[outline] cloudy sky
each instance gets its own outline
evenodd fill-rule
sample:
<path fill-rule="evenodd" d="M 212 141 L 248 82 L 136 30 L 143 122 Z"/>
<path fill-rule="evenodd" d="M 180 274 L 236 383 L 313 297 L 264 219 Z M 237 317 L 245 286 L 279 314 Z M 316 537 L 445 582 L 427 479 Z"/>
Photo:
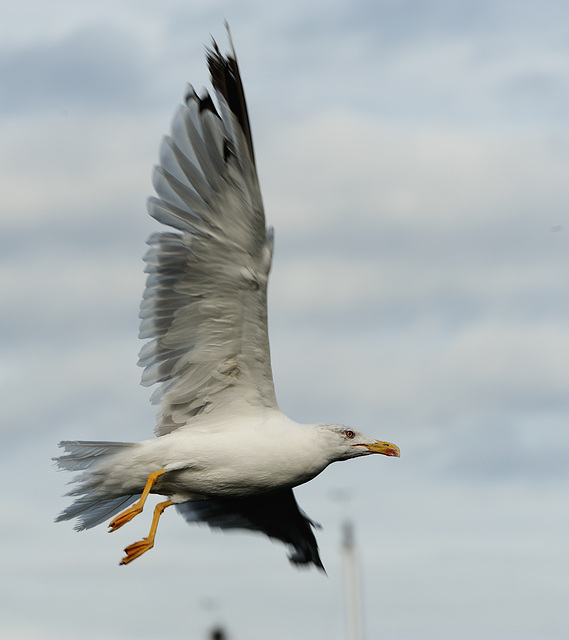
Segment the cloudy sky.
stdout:
<path fill-rule="evenodd" d="M 363 584 L 365 623 L 368 640 L 555 640 L 568 637 L 569 555 L 569 391 L 569 3 L 522 0 L 391 0 L 267 1 L 26 0 L 3 4 L 0 26 L 1 349 L 3 489 L 0 612 L 2 636 L 19 640 L 202 639 L 217 621 L 226 626 L 231 640 L 346 639 L 340 530 L 345 517 L 355 522 Z M 212 34 L 224 45 L 223 19 L 230 21 L 246 87 L 267 217 L 277 231 L 269 310 L 275 382 L 281 408 L 296 420 L 343 422 L 401 446 L 402 459 L 363 459 L 333 466 L 297 494 L 304 509 L 325 527 L 317 534 L 328 576 L 290 568 L 283 547 L 251 534 L 223 534 L 189 526 L 173 512 L 164 516 L 154 550 L 131 566 L 117 567 L 124 546 L 147 533 L 148 515 L 109 537 L 103 527 L 79 534 L 52 519 L 67 503 L 65 474 L 55 472 L 50 460 L 62 438 L 137 440 L 151 437 L 155 413 L 138 381 L 137 309 L 144 284 L 141 258 L 146 237 L 158 227 L 144 212 L 160 141 L 189 80 L 198 88 L 208 84 L 203 49 Z"/>

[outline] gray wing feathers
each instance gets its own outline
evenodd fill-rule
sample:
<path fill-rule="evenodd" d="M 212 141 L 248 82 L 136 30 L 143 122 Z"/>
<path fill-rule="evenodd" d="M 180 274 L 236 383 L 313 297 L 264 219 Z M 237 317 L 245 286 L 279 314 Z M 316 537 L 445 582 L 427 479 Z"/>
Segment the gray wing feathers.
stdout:
<path fill-rule="evenodd" d="M 237 63 L 231 56 L 223 57 L 215 45 L 207 54 L 219 112 L 208 94 L 200 98 L 190 86 L 185 101 L 174 118 L 171 136 L 165 138 L 160 150 L 160 165 L 154 171 L 154 186 L 158 197 L 149 198 L 148 209 L 151 216 L 178 231 L 152 234 L 145 260 L 148 277 L 141 307 L 141 338 L 152 338 L 141 351 L 139 364 L 145 368 L 142 379 L 144 385 L 161 384 L 151 397 L 154 403 L 161 402 L 156 433 L 162 435 L 188 423 L 193 416 L 243 401 L 252 406 L 276 406 L 271 370 L 267 329 L 267 284 L 272 254 L 272 232 L 266 230 L 264 213 L 252 151 L 252 144 Z M 213 78 L 224 73 L 222 85 Z"/>

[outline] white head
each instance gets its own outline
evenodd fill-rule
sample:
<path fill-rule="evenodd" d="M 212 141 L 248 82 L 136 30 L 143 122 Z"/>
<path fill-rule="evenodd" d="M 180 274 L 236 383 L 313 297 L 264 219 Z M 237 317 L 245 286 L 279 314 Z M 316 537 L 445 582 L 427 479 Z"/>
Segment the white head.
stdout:
<path fill-rule="evenodd" d="M 319 424 L 317 426 L 320 431 L 322 437 L 326 439 L 331 455 L 333 461 L 345 460 L 356 457 L 373 454 L 379 454 L 396 457 L 400 457 L 400 451 L 398 447 L 391 443 L 376 440 L 362 433 L 344 425 L 332 424 Z"/>

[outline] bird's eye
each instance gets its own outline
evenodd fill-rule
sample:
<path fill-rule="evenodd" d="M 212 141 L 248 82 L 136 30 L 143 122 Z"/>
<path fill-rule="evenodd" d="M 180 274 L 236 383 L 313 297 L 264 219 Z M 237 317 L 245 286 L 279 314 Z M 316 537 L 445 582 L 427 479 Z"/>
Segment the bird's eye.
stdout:
<path fill-rule="evenodd" d="M 351 430 L 346 430 L 344 433 L 347 438 L 352 439 L 355 437 L 355 432 Z"/>

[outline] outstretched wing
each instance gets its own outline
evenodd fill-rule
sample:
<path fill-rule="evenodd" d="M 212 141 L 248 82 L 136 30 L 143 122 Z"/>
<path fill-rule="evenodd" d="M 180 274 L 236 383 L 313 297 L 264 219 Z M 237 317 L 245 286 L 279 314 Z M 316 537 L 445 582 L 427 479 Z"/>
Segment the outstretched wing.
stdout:
<path fill-rule="evenodd" d="M 189 522 L 206 522 L 210 527 L 224 530 L 233 529 L 246 529 L 263 533 L 271 538 L 280 540 L 291 548 L 289 559 L 293 564 L 304 565 L 312 564 L 318 568 L 324 570 L 319 554 L 316 540 L 312 528 L 314 524 L 299 508 L 291 488 L 260 495 L 240 498 L 220 498 L 176 504 L 177 511 Z"/>
<path fill-rule="evenodd" d="M 148 210 L 151 216 L 178 231 L 153 234 L 148 241 L 150 248 L 145 257 L 148 276 L 140 313 L 142 338 L 152 338 L 141 351 L 139 364 L 145 368 L 142 378 L 143 385 L 160 384 L 151 399 L 160 405 L 156 434 L 162 435 L 188 423 L 192 417 L 205 412 L 231 408 L 236 403 L 246 403 L 250 409 L 257 406 L 276 407 L 270 360 L 267 326 L 267 284 L 272 255 L 272 229 L 267 230 L 255 163 L 249 122 L 243 89 L 235 54 L 222 55 L 214 41 L 212 50 L 207 49 L 207 60 L 218 108 L 208 93 L 199 97 L 191 86 L 173 121 L 171 134 L 163 140 L 159 165 L 154 170 L 154 186 L 158 197 L 149 198 Z"/>

